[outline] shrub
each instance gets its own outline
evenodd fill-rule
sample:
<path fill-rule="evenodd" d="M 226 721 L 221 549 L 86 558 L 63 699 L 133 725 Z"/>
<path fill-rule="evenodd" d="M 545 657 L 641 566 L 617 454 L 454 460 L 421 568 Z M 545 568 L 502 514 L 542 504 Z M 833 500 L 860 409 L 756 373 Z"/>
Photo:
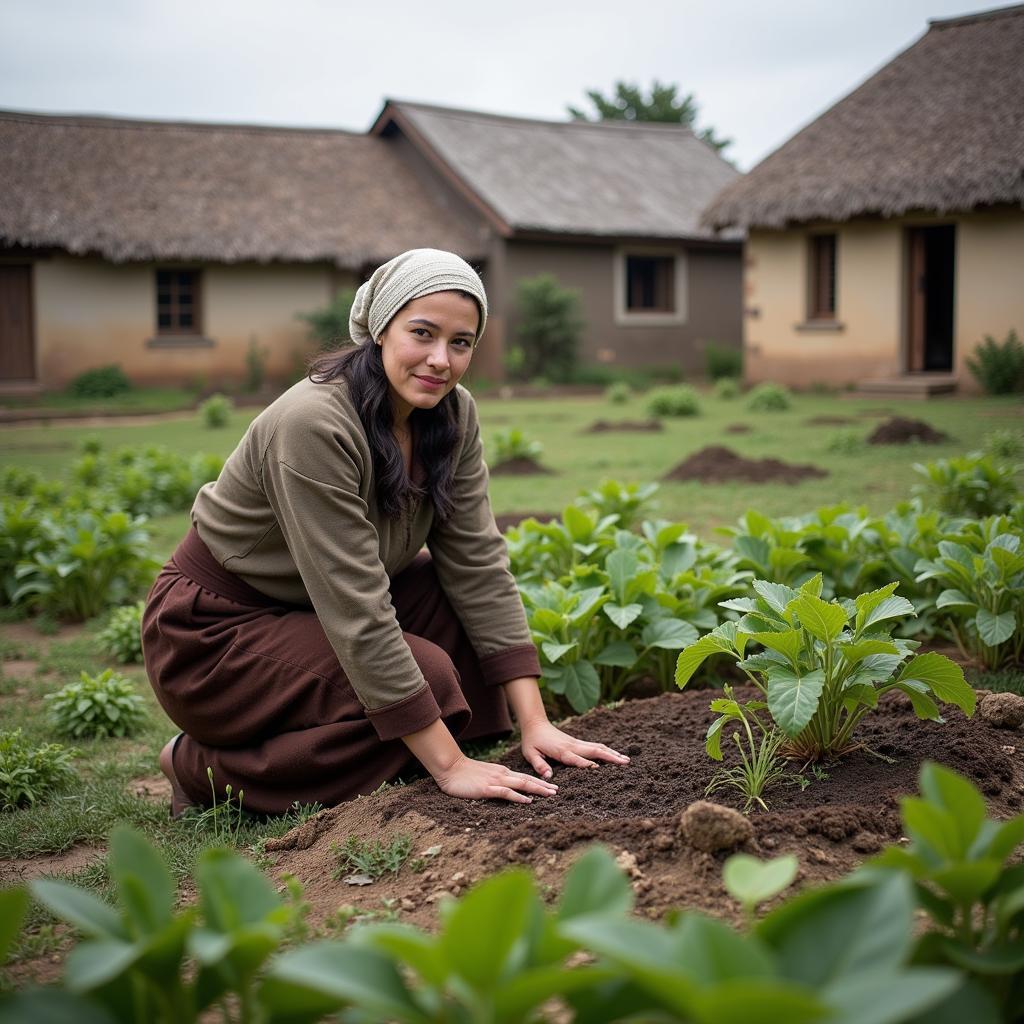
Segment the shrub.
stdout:
<path fill-rule="evenodd" d="M 699 399 L 696 391 L 688 385 L 677 385 L 652 389 L 647 395 L 647 409 L 650 415 L 658 417 L 685 417 L 698 415 L 700 411 Z"/>
<path fill-rule="evenodd" d="M 256 337 L 251 336 L 247 350 L 245 363 L 246 371 L 243 386 L 244 392 L 251 394 L 260 392 L 265 382 L 265 369 L 266 357 L 269 350 L 260 346 Z"/>
<path fill-rule="evenodd" d="M 751 389 L 748 398 L 748 408 L 753 411 L 764 412 L 785 411 L 791 407 L 791 395 L 787 389 L 777 384 L 770 382 L 764 382 Z"/>
<path fill-rule="evenodd" d="M 1011 429 L 1002 429 L 993 431 L 986 435 L 983 441 L 983 449 L 985 454 L 995 460 L 1011 460 L 1020 459 L 1024 454 L 1024 433 Z"/>
<path fill-rule="evenodd" d="M 119 365 L 108 365 L 86 371 L 74 378 L 69 385 L 70 393 L 79 398 L 112 398 L 131 390 L 132 385 Z"/>
<path fill-rule="evenodd" d="M 519 320 L 517 335 L 519 345 L 523 353 L 521 376 L 528 380 L 542 375 L 555 382 L 562 383 L 570 381 L 576 365 L 578 344 L 583 328 L 577 291 L 560 287 L 556 278 L 549 274 L 519 281 L 518 292 Z"/>
<path fill-rule="evenodd" d="M 990 335 L 986 335 L 983 343 L 976 346 L 973 358 L 968 358 L 967 365 L 972 373 L 988 394 L 1005 394 L 1018 392 L 1024 390 L 1024 346 L 1019 339 L 1015 329 L 1011 329 L 1004 340 L 1000 344 Z"/>
<path fill-rule="evenodd" d="M 627 402 L 632 395 L 632 391 L 628 383 L 624 381 L 615 381 L 606 388 L 605 396 L 608 401 L 613 404 L 623 404 Z"/>
<path fill-rule="evenodd" d="M 146 718 L 145 702 L 130 680 L 107 669 L 98 675 L 91 676 L 85 672 L 80 673 L 80 680 L 44 697 L 54 725 L 62 734 L 76 738 L 107 737 L 111 736 L 122 737 L 132 735 Z"/>
<path fill-rule="evenodd" d="M 0 805 L 4 811 L 33 804 L 71 779 L 74 774 L 70 762 L 73 753 L 59 744 L 47 744 L 32 747 L 19 730 L 0 732 Z"/>
<path fill-rule="evenodd" d="M 543 449 L 541 442 L 529 439 L 519 428 L 512 428 L 508 430 L 496 432 L 493 438 L 493 442 L 496 454 L 496 464 L 514 460 L 538 461 Z"/>
<path fill-rule="evenodd" d="M 738 378 L 742 376 L 743 357 L 742 348 L 720 346 L 710 341 L 705 350 L 706 367 L 708 378 L 716 381 L 723 378 Z"/>
<path fill-rule="evenodd" d="M 199 408 L 202 420 L 205 426 L 212 429 L 225 427 L 229 424 L 233 406 L 230 400 L 224 394 L 214 394 L 202 403 Z"/>
<path fill-rule="evenodd" d="M 716 398 L 723 400 L 732 400 L 739 396 L 741 389 L 739 380 L 737 378 L 728 376 L 717 379 L 714 384 L 713 393 Z"/>
<path fill-rule="evenodd" d="M 139 602 L 114 609 L 102 631 L 98 635 L 98 640 L 103 650 L 121 664 L 141 663 L 143 659 L 141 635 L 141 619 L 145 602 Z"/>
<path fill-rule="evenodd" d="M 338 292 L 327 306 L 309 313 L 298 313 L 298 318 L 306 322 L 310 328 L 310 335 L 320 350 L 326 350 L 350 344 L 349 323 L 351 308 L 355 298 L 355 290 L 345 289 Z"/>
<path fill-rule="evenodd" d="M 914 486 L 913 491 L 938 509 L 951 515 L 964 515 L 980 517 L 1008 512 L 1020 495 L 1015 478 L 1016 466 L 995 464 L 988 456 L 972 453 L 966 456 L 914 464 L 913 468 L 926 482 Z"/>
<path fill-rule="evenodd" d="M 788 740 L 785 748 L 794 755 L 810 762 L 843 755 L 853 748 L 852 734 L 883 693 L 898 689 L 908 696 L 918 718 L 941 721 L 936 701 L 954 704 L 970 716 L 975 710 L 975 695 L 958 665 L 934 652 L 910 658 L 918 642 L 891 638 L 896 619 L 915 614 L 913 607 L 905 598 L 895 597 L 896 583 L 856 597 L 855 601 L 822 601 L 820 573 L 797 590 L 777 583 L 755 579 L 756 598 L 742 598 L 721 602 L 721 606 L 742 613 L 740 621 L 726 623 L 685 648 L 678 657 L 675 679 L 681 689 L 710 654 L 724 653 L 732 657 L 763 693 L 767 709 Z M 709 754 L 716 734 L 732 716 L 724 712 L 708 731 Z M 753 642 L 764 648 L 761 653 L 749 654 L 746 647 Z"/>

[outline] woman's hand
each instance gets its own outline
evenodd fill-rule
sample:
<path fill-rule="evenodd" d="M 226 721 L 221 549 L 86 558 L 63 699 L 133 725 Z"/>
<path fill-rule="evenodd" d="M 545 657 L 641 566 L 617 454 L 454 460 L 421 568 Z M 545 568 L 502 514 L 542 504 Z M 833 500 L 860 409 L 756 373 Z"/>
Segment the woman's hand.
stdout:
<path fill-rule="evenodd" d="M 566 765 L 584 767 L 596 767 L 599 760 L 621 765 L 629 764 L 630 758 L 603 744 L 582 740 L 569 735 L 543 719 L 521 725 L 522 740 L 521 746 L 524 757 L 543 779 L 550 779 L 553 773 L 546 759 L 550 757 Z"/>
<path fill-rule="evenodd" d="M 474 760 L 462 755 L 448 767 L 432 774 L 436 783 L 443 792 L 453 796 L 468 799 L 495 798 L 524 803 L 532 802 L 532 796 L 555 796 L 558 787 L 552 783 L 510 769 L 502 765 Z"/>

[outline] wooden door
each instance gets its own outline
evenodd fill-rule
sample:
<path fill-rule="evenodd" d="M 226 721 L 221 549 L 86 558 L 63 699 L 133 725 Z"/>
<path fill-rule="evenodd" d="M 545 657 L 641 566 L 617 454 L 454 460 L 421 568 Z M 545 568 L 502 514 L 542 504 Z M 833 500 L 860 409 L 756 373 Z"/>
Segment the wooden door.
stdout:
<path fill-rule="evenodd" d="M 30 382 L 36 379 L 31 292 L 31 264 L 6 264 L 0 263 L 0 383 L 13 382 Z"/>
<path fill-rule="evenodd" d="M 912 372 L 923 371 L 925 367 L 925 306 L 926 286 L 925 241 L 924 231 L 919 228 L 910 228 L 908 232 L 908 294 L 907 298 L 908 320 L 908 355 L 907 370 Z"/>

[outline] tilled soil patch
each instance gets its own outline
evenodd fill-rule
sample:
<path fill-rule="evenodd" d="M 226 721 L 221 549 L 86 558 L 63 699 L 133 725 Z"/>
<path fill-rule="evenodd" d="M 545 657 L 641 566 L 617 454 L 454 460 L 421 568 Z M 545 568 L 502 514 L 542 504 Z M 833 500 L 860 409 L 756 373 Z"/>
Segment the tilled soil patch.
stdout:
<path fill-rule="evenodd" d="M 551 475 L 554 471 L 527 458 L 514 458 L 499 462 L 489 467 L 490 475 Z"/>
<path fill-rule="evenodd" d="M 749 425 L 744 423 L 734 423 L 728 425 L 725 429 L 728 434 L 743 434 L 752 432 L 753 428 Z"/>
<path fill-rule="evenodd" d="M 691 907 L 729 916 L 736 913 L 721 887 L 721 869 L 728 852 L 710 854 L 691 848 L 677 832 L 680 812 L 701 798 L 716 766 L 703 751 L 704 734 L 713 717 L 708 707 L 712 691 L 694 691 L 598 709 L 565 724 L 568 731 L 630 754 L 628 767 L 556 768 L 557 797 L 520 805 L 491 801 L 464 801 L 446 796 L 428 778 L 329 810 L 267 847 L 278 849 L 276 871 L 294 873 L 302 882 L 317 917 L 348 903 L 368 912 L 380 912 L 385 899 L 407 921 L 432 927 L 438 902 L 447 894 L 458 895 L 474 882 L 512 863 L 529 865 L 546 894 L 557 894 L 565 870 L 593 841 L 608 844 L 632 879 L 639 912 L 656 918 L 672 907 Z M 946 724 L 918 721 L 903 695 L 893 695 L 862 723 L 858 737 L 865 746 L 838 762 L 765 794 L 771 811 L 750 813 L 755 837 L 744 848 L 763 857 L 792 852 L 800 857 L 800 883 L 833 879 L 847 873 L 869 855 L 900 839 L 899 797 L 917 792 L 917 773 L 924 758 L 937 760 L 968 776 L 986 794 L 992 814 L 1005 817 L 1020 810 L 1024 788 L 1024 735 L 949 711 Z M 410 836 L 421 864 L 363 887 L 330 878 L 337 861 L 329 848 L 353 835 L 387 842 L 401 833 Z M 742 798 L 727 790 L 714 794 L 715 801 L 740 809 Z M 528 770 L 517 749 L 503 760 L 513 768 Z M 728 765 L 734 744 L 725 742 Z"/>
<path fill-rule="evenodd" d="M 662 479 L 666 481 L 683 481 L 716 482 L 739 481 L 756 483 L 777 481 L 794 483 L 806 478 L 823 477 L 828 475 L 827 471 L 811 464 L 789 464 L 773 458 L 755 460 L 745 459 L 725 446 L 708 446 L 696 452 L 667 473 Z"/>
<path fill-rule="evenodd" d="M 912 441 L 930 444 L 937 444 L 951 439 L 947 434 L 936 430 L 924 421 L 894 416 L 878 426 L 867 438 L 868 443 L 873 445 L 906 444 Z"/>
<path fill-rule="evenodd" d="M 628 432 L 661 432 L 665 429 L 661 421 L 657 419 L 647 420 L 625 420 L 617 421 L 597 420 L 584 430 L 583 433 Z"/>
<path fill-rule="evenodd" d="M 805 425 L 812 426 L 830 426 L 847 425 L 858 422 L 855 418 L 847 416 L 837 415 L 820 415 L 808 419 L 804 421 Z"/>

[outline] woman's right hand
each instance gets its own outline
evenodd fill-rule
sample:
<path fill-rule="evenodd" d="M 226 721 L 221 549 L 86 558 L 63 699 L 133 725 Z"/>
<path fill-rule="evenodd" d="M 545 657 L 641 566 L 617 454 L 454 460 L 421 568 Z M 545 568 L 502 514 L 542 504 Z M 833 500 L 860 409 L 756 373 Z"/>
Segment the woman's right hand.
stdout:
<path fill-rule="evenodd" d="M 554 796 L 558 789 L 556 785 L 531 775 L 514 771 L 502 765 L 475 760 L 462 754 L 449 766 L 432 774 L 441 791 L 453 796 L 466 799 L 480 799 L 493 798 L 529 804 L 534 796 Z"/>

